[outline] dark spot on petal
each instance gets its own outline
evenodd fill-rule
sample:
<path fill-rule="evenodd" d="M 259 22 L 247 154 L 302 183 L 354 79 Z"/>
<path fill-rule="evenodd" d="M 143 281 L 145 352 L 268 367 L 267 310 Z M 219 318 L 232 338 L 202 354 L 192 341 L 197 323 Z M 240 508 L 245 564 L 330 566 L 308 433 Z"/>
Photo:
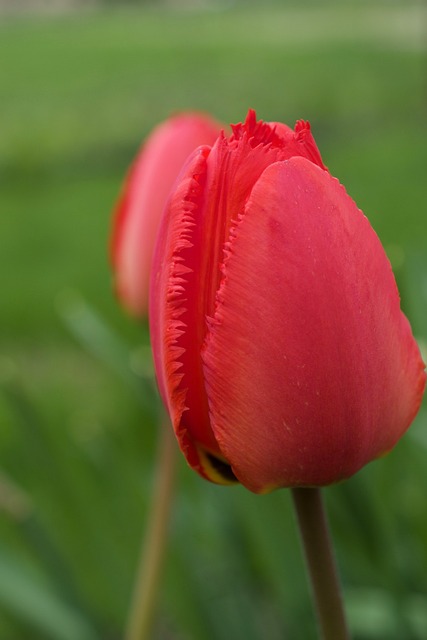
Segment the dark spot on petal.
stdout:
<path fill-rule="evenodd" d="M 229 482 L 239 482 L 234 474 L 230 465 L 212 454 L 207 452 L 204 452 L 209 462 L 215 470 L 218 473 L 226 480 Z"/>

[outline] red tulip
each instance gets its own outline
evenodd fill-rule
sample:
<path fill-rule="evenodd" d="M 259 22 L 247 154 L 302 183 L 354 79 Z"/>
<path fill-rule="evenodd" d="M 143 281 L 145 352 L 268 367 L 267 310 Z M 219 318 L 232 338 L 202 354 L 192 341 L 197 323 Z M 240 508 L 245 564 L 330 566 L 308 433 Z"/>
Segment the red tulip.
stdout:
<path fill-rule="evenodd" d="M 170 192 L 188 155 L 201 144 L 213 144 L 220 131 L 220 125 L 207 115 L 195 113 L 186 113 L 174 116 L 157 127 L 140 150 L 128 175 L 114 215 L 111 253 L 111 257 L 115 273 L 117 293 L 124 306 L 135 315 L 143 317 L 147 314 L 148 300 L 149 276 L 155 239 L 161 216 Z"/>
<path fill-rule="evenodd" d="M 389 451 L 407 429 L 418 410 L 425 385 L 424 366 L 407 320 L 400 309 L 399 296 L 389 262 L 373 228 L 342 186 L 326 171 L 307 122 L 299 121 L 294 131 L 284 126 L 258 122 L 251 110 L 244 124 L 235 125 L 231 136 L 220 135 L 213 146 L 201 146 L 192 156 L 174 189 L 160 226 L 151 279 L 150 325 L 158 384 L 181 447 L 190 465 L 203 477 L 224 484 L 238 480 L 253 492 L 265 492 L 278 487 L 321 486 L 349 477 L 368 462 Z"/>

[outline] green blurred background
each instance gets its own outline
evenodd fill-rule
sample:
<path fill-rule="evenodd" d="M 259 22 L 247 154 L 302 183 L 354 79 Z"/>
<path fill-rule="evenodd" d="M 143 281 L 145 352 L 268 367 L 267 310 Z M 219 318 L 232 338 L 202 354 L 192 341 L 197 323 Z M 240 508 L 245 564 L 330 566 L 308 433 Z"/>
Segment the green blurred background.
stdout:
<path fill-rule="evenodd" d="M 250 106 L 265 120 L 309 119 L 326 165 L 344 184 L 376 228 L 395 269 L 404 309 L 424 350 L 427 339 L 427 124 L 426 6 L 420 2 L 353 2 L 199 3 L 0 3 L 0 203 L 1 309 L 0 360 L 0 640 L 119 640 L 123 633 L 152 483 L 159 406 L 149 380 L 151 369 L 147 331 L 122 313 L 113 297 L 107 251 L 111 210 L 126 170 L 143 138 L 157 122 L 179 109 L 205 109 L 227 123 L 241 121 Z M 171 522 L 171 538 L 153 633 L 154 640 L 311 640 L 317 636 L 288 491 L 257 498 L 239 487 L 227 490 L 202 482 L 180 459 L 179 484 Z M 350 481 L 325 490 L 353 634 L 356 640 L 425 640 L 427 636 L 427 413 L 425 408 L 391 455 L 368 466 Z"/>

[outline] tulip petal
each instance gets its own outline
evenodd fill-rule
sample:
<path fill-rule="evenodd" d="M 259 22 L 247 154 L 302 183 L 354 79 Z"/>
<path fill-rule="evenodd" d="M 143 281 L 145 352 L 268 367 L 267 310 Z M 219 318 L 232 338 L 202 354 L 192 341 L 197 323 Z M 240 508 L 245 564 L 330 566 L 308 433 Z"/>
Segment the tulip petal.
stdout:
<path fill-rule="evenodd" d="M 198 375 L 200 367 L 194 360 L 195 352 L 186 345 L 187 309 L 191 304 L 190 298 L 192 292 L 188 290 L 189 281 L 194 274 L 192 250 L 197 251 L 198 245 L 193 242 L 192 235 L 195 228 L 194 213 L 203 194 L 203 186 L 206 169 L 206 159 L 210 151 L 207 146 L 198 150 L 189 161 L 178 188 L 170 202 L 161 223 L 152 268 L 150 308 L 150 325 L 151 339 L 159 388 L 181 445 L 192 466 L 199 467 L 199 459 L 193 443 L 194 438 L 217 449 L 216 442 L 210 429 L 203 384 Z M 193 432 L 183 425 L 183 415 L 188 409 L 188 382 L 184 379 L 187 365 L 193 374 L 193 387 L 196 391 L 192 405 L 192 411 L 196 418 Z M 201 386 L 202 392 L 196 393 Z"/>
<path fill-rule="evenodd" d="M 200 253 L 200 228 L 195 223 L 195 214 L 202 206 L 206 176 L 207 158 L 210 152 L 210 147 L 200 147 L 189 158 L 183 171 L 179 184 L 166 209 L 160 226 L 153 260 L 150 291 L 150 333 L 159 390 L 169 413 L 179 444 L 191 467 L 204 477 L 220 484 L 226 484 L 237 481 L 223 457 L 210 426 L 207 401 L 202 374 L 200 350 L 204 335 L 203 323 L 197 324 L 193 320 L 200 301 L 198 294 Z"/>
<path fill-rule="evenodd" d="M 301 156 L 310 160 L 321 168 L 326 169 L 324 165 L 318 148 L 311 132 L 311 127 L 309 121 L 298 120 L 294 130 L 282 123 L 278 122 L 271 122 L 270 125 L 274 127 L 276 132 L 282 139 L 288 151 L 288 157 Z"/>
<path fill-rule="evenodd" d="M 220 447 L 238 479 L 250 490 L 261 493 L 281 486 L 327 485 L 352 475 L 366 463 L 390 450 L 408 427 L 419 408 L 425 383 L 424 367 L 408 322 L 401 312 L 398 293 L 388 259 L 371 225 L 337 180 L 305 158 L 297 157 L 270 165 L 255 184 L 243 213 L 231 231 L 216 308 L 203 349 L 204 372 L 212 427 Z"/>

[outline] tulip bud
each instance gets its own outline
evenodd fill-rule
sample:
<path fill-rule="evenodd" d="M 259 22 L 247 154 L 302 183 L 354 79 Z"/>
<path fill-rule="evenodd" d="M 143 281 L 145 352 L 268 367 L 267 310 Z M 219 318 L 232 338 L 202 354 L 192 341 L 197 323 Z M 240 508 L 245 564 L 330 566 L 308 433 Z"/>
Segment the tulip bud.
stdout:
<path fill-rule="evenodd" d="M 129 172 L 116 207 L 113 223 L 111 258 L 114 270 L 117 294 L 122 303 L 130 312 L 139 317 L 145 317 L 147 313 L 150 269 L 155 239 L 161 216 L 170 192 L 188 155 L 201 144 L 213 144 L 220 131 L 220 125 L 207 115 L 195 113 L 183 113 L 173 117 L 156 127 L 141 148 Z"/>
<path fill-rule="evenodd" d="M 284 125 L 257 122 L 251 110 L 244 124 L 235 125 L 229 138 L 222 133 L 212 146 L 203 146 L 194 152 L 176 184 L 161 221 L 153 263 L 150 293 L 150 328 L 158 384 L 183 453 L 191 466 L 203 477 L 222 484 L 239 481 L 254 492 L 265 492 L 275 488 L 326 485 L 351 476 L 367 463 L 389 451 L 408 428 L 419 408 L 425 384 L 424 366 L 407 320 L 400 309 L 399 296 L 389 262 L 373 228 L 337 180 L 326 170 L 307 123 L 300 120 L 293 131 Z"/>

